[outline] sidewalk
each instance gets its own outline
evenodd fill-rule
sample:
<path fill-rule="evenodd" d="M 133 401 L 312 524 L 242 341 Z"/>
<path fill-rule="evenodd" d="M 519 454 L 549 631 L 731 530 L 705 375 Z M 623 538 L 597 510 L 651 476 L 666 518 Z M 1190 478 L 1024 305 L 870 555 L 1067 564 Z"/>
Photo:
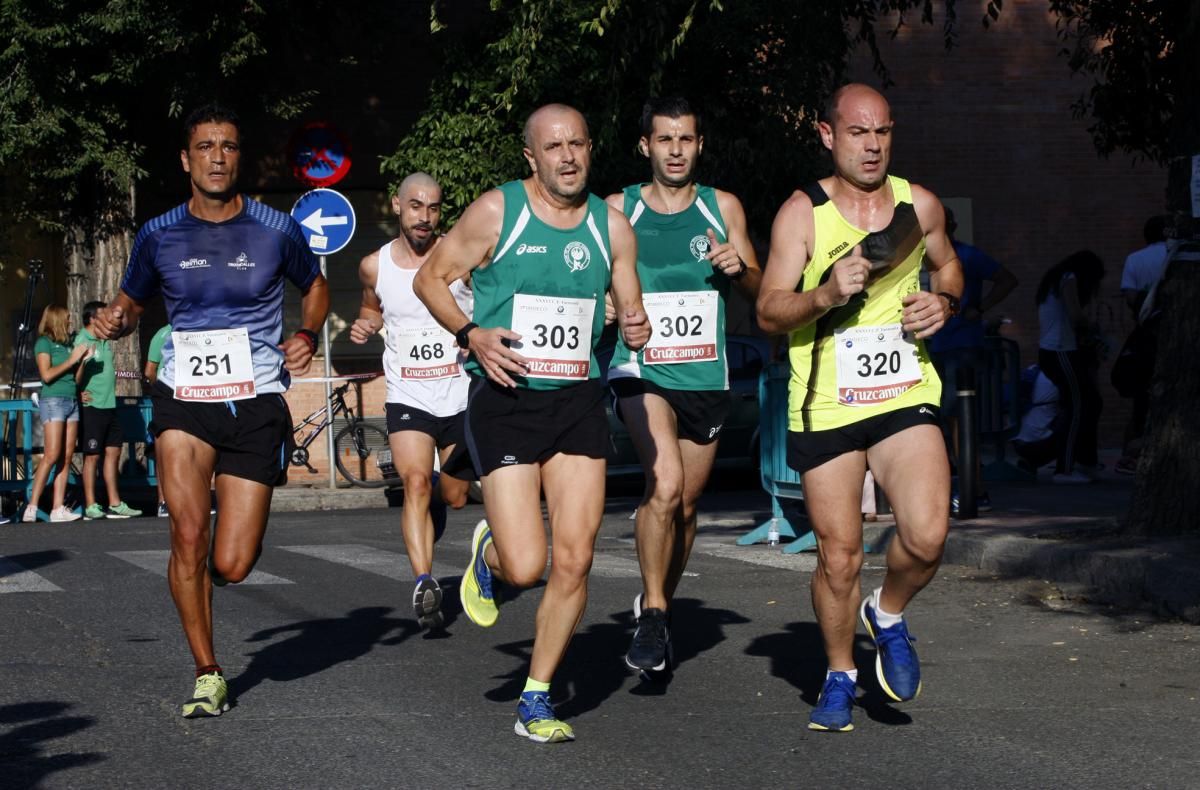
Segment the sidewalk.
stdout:
<path fill-rule="evenodd" d="M 1119 534 L 1119 524 L 1128 510 L 1135 479 L 1106 471 L 1094 484 L 1069 486 L 1051 484 L 1045 472 L 1037 483 L 987 483 L 994 509 L 971 521 L 952 520 L 943 562 L 982 569 L 1003 577 L 1029 577 L 1052 581 L 1070 598 L 1152 611 L 1159 616 L 1200 624 L 1200 538 L 1152 541 L 1130 539 Z M 742 475 L 736 482 L 706 493 L 701 502 L 700 534 L 734 543 L 734 539 L 769 517 L 770 503 L 763 490 L 752 487 L 752 479 Z M 399 506 L 403 498 L 400 489 L 327 488 L 324 477 L 312 487 L 294 484 L 276 490 L 271 510 L 279 512 L 318 511 Z M 889 516 L 865 525 L 865 540 L 882 553 L 895 530 Z M 627 479 L 610 486 L 611 511 L 635 506 L 638 484 Z M 788 502 L 784 508 L 797 527 L 803 527 L 802 504 Z M 766 547 L 747 547 L 744 551 L 762 551 Z M 632 532 L 632 521 L 619 519 Z"/>

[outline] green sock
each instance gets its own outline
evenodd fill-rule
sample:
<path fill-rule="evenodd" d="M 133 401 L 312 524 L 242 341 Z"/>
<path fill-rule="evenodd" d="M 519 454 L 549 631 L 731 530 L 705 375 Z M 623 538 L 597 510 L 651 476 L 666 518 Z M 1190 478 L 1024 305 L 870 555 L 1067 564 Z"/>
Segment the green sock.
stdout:
<path fill-rule="evenodd" d="M 528 677 L 523 693 L 532 692 L 548 692 L 550 687 L 550 683 L 535 680 L 531 677 Z"/>

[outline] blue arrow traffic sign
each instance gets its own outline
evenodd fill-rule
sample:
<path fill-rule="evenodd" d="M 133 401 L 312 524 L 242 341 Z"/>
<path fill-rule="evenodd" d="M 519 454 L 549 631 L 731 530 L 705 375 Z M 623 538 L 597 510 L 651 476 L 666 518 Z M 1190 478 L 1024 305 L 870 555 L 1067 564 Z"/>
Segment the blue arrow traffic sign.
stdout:
<path fill-rule="evenodd" d="M 309 246 L 314 254 L 327 255 L 338 252 L 348 244 L 354 233 L 356 224 L 355 213 L 348 199 L 337 191 L 326 188 L 318 188 L 303 194 L 292 207 L 290 214 L 300 225 Z"/>

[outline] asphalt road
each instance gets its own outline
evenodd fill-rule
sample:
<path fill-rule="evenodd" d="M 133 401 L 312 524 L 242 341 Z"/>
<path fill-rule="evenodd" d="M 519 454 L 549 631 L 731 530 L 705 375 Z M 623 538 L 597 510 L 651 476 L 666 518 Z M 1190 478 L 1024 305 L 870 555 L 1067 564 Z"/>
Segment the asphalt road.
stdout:
<path fill-rule="evenodd" d="M 805 728 L 825 667 L 806 592 L 812 558 L 731 543 L 764 507 L 761 496 L 724 494 L 706 503 L 701 534 L 673 619 L 679 669 L 670 685 L 645 685 L 626 671 L 621 660 L 631 632 L 630 604 L 638 583 L 628 502 L 614 501 L 598 543 L 589 608 L 553 689 L 559 714 L 576 726 L 578 742 L 540 747 L 512 734 L 515 701 L 526 673 L 537 588 L 505 602 L 495 628 L 478 629 L 459 613 L 452 593 L 448 632 L 437 639 L 418 632 L 408 604 L 412 580 L 398 535 L 398 510 L 277 514 L 256 577 L 216 593 L 218 654 L 239 704 L 219 719 L 183 720 L 177 709 L 191 691 L 191 664 L 165 584 L 165 522 L 157 520 L 4 526 L 0 539 L 0 787 L 732 787 L 1193 787 L 1200 786 L 1196 742 L 1200 713 L 1200 633 L 1193 627 L 1064 600 L 1054 587 L 1038 580 L 1004 580 L 948 565 L 908 613 L 925 668 L 923 696 L 902 706 L 885 703 L 872 674 L 874 655 L 864 636 L 859 642 L 860 701 L 853 734 L 813 734 Z M 482 512 L 474 505 L 452 516 L 438 547 L 437 573 L 453 588 L 466 562 L 471 527 Z M 880 559 L 871 558 L 866 582 L 878 584 Z"/>

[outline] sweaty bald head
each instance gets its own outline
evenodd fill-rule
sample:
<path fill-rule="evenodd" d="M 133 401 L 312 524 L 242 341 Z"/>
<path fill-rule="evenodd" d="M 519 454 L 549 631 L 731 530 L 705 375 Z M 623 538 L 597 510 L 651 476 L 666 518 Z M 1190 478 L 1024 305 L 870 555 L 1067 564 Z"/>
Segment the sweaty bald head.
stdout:
<path fill-rule="evenodd" d="M 407 176 L 401 183 L 392 199 L 392 206 L 400 221 L 401 234 L 417 254 L 424 254 L 434 243 L 442 205 L 442 189 L 433 177 L 423 172 L 416 172 Z"/>
<path fill-rule="evenodd" d="M 843 102 L 848 106 L 852 104 L 856 105 L 862 102 L 874 102 L 881 103 L 890 118 L 890 106 L 884 96 L 872 87 L 861 83 L 849 83 L 838 88 L 831 94 L 822 110 L 821 120 L 832 127 L 836 127 L 838 118 L 843 109 Z"/>
<path fill-rule="evenodd" d="M 568 105 L 557 103 L 553 103 L 542 106 L 529 115 L 524 127 L 523 136 L 525 147 L 533 150 L 537 132 L 565 121 L 576 121 L 581 129 L 585 137 L 590 135 L 586 120 L 579 111 Z"/>

